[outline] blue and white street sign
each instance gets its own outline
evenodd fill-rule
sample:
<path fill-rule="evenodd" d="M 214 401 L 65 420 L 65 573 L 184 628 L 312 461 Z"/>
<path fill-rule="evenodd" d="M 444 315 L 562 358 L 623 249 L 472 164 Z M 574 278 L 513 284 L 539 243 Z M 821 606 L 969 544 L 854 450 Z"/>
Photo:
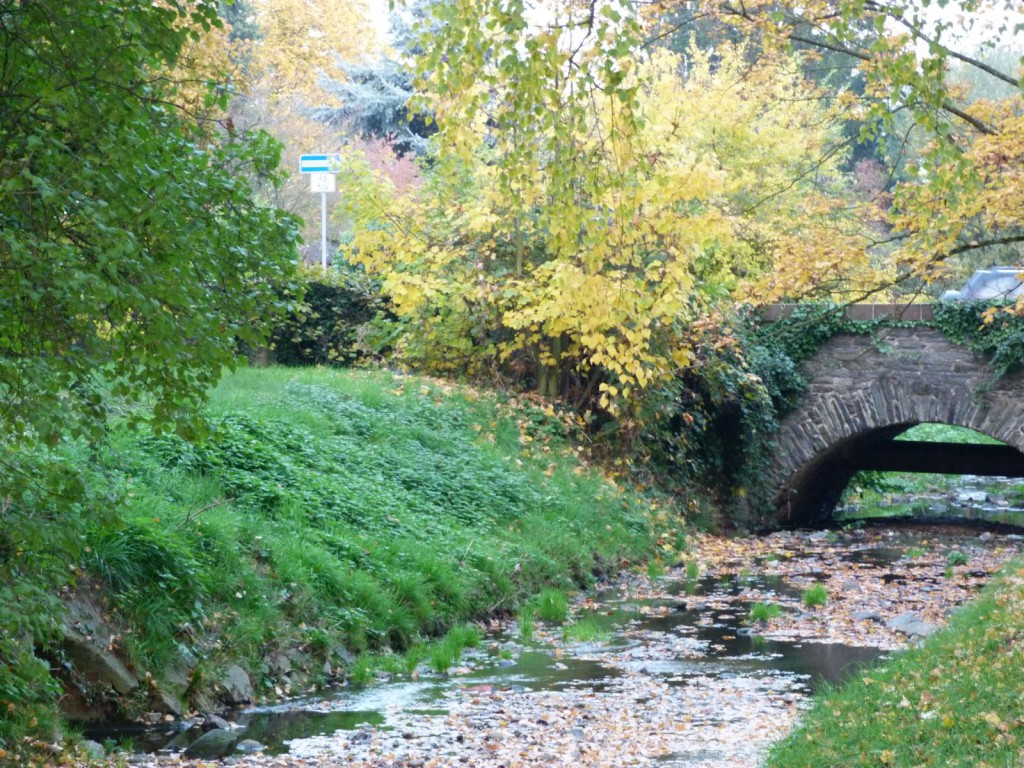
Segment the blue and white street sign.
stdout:
<path fill-rule="evenodd" d="M 311 191 L 321 194 L 321 260 L 323 272 L 327 273 L 327 193 L 336 191 L 335 174 L 339 168 L 341 160 L 340 154 L 311 154 L 300 156 L 300 172 L 311 174 Z"/>
<path fill-rule="evenodd" d="M 310 155 L 300 155 L 300 173 L 320 173 L 333 172 L 340 163 L 340 154 L 310 154 Z"/>

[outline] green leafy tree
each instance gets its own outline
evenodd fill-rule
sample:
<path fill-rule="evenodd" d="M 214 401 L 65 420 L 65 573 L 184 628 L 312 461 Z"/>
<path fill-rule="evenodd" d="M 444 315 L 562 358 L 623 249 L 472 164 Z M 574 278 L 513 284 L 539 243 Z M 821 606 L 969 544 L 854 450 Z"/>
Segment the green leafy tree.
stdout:
<path fill-rule="evenodd" d="M 197 122 L 174 106 L 175 86 L 163 77 L 183 43 L 196 33 L 190 22 L 209 27 L 217 22 L 213 4 L 94 3 L 57 1 L 0 4 L 0 38 L 5 64 L 0 81 L 0 255 L 0 379 L 3 434 L 8 443 L 38 440 L 53 443 L 65 436 L 92 432 L 103 423 L 109 400 L 99 395 L 104 388 L 117 397 L 152 396 L 154 418 L 165 423 L 188 411 L 233 360 L 238 342 L 258 343 L 261 332 L 252 320 L 273 306 L 273 284 L 288 277 L 294 250 L 294 221 L 252 202 L 245 174 L 273 174 L 279 149 L 266 135 L 218 131 L 207 121 Z"/>
<path fill-rule="evenodd" d="M 84 468 L 114 408 L 129 419 L 188 430 L 196 408 L 226 366 L 233 366 L 240 343 L 261 343 L 261 317 L 280 308 L 277 287 L 291 280 L 296 224 L 287 216 L 254 203 L 247 178 L 275 175 L 279 147 L 265 135 L 232 131 L 210 118 L 225 106 L 212 88 L 198 113 L 182 50 L 219 24 L 213 1 L 0 0 L 0 605 L 0 708 L 11 718 L 0 718 L 0 749 L 10 754 L 20 716 L 30 723 L 51 698 L 31 657 L 31 641 L 44 641 L 56 615 L 49 593 L 69 577 L 67 552 L 73 552 L 84 520 L 115 504 L 116 488 L 110 478 L 90 476 Z"/>

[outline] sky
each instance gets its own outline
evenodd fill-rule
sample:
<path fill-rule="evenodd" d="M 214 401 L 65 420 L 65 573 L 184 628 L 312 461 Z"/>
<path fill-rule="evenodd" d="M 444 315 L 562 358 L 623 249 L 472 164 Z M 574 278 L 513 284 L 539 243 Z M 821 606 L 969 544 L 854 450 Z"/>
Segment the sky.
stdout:
<path fill-rule="evenodd" d="M 992 3 L 988 10 L 982 12 L 980 19 L 970 30 L 951 30 L 945 34 L 953 35 L 952 39 L 965 42 L 972 49 L 992 38 L 1000 24 L 1005 21 L 1024 24 L 1024 12 L 1007 12 L 1001 3 Z M 370 19 L 380 33 L 383 40 L 387 37 L 388 28 L 389 0 L 368 0 L 367 8 Z M 963 15 L 959 9 L 959 5 L 955 0 L 942 7 L 935 1 L 929 3 L 925 14 L 935 19 L 952 22 L 959 27 Z"/>

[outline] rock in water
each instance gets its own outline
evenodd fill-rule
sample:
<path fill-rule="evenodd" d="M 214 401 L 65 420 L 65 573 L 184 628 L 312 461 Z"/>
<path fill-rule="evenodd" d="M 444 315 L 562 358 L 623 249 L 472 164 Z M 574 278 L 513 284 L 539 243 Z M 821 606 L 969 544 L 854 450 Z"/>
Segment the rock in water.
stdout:
<path fill-rule="evenodd" d="M 203 734 L 185 749 L 183 756 L 190 759 L 218 759 L 229 756 L 235 751 L 235 747 L 240 739 L 240 734 L 222 729 L 215 729 Z"/>
<path fill-rule="evenodd" d="M 94 760 L 100 760 L 106 756 L 105 748 L 97 742 L 92 740 L 85 740 L 80 745 L 83 752 L 90 758 Z"/>
<path fill-rule="evenodd" d="M 201 725 L 202 732 L 218 729 L 230 730 L 231 726 L 229 722 L 217 715 L 212 713 L 205 713 L 203 716 L 203 721 Z"/>
<path fill-rule="evenodd" d="M 235 747 L 236 751 L 246 754 L 255 754 L 266 750 L 266 746 L 255 740 L 251 739 L 246 739 L 239 742 Z"/>
<path fill-rule="evenodd" d="M 887 626 L 891 629 L 909 635 L 913 635 L 923 637 L 933 634 L 939 627 L 925 621 L 915 613 L 909 612 L 900 615 L 889 621 Z"/>

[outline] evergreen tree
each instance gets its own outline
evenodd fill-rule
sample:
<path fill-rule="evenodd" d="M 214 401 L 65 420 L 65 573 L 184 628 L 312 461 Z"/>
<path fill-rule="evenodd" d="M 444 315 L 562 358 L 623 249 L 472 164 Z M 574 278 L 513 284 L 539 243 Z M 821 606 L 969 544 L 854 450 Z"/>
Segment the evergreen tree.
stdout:
<path fill-rule="evenodd" d="M 437 131 L 429 115 L 409 110 L 409 102 L 414 94 L 414 76 L 410 62 L 418 53 L 419 29 L 425 25 L 431 0 L 417 0 L 403 13 L 391 13 L 390 32 L 396 54 L 395 58 L 383 57 L 372 63 L 342 62 L 342 68 L 347 80 L 325 80 L 320 85 L 342 104 L 338 107 L 323 107 L 313 111 L 314 118 L 363 138 L 375 138 L 387 141 L 399 157 L 409 154 L 423 155 L 427 150 L 429 137 Z"/>

